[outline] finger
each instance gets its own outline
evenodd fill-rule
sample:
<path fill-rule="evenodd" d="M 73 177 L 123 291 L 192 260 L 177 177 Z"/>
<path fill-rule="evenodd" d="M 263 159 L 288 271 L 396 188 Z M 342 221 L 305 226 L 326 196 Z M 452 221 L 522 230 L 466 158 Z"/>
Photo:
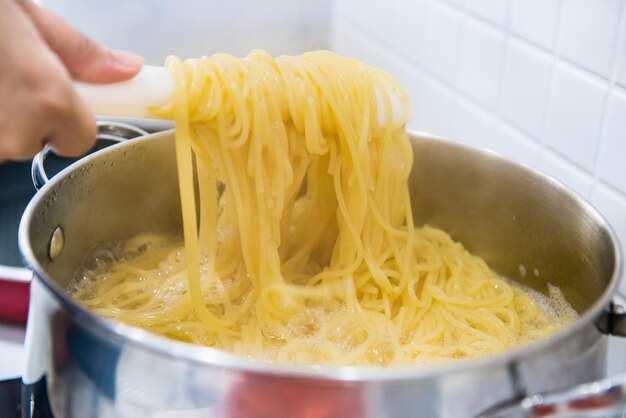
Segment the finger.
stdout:
<path fill-rule="evenodd" d="M 25 161 L 31 158 L 39 152 L 44 147 L 44 134 L 28 128 L 23 129 L 12 126 L 12 131 L 2 130 L 2 141 L 0 141 L 0 162 L 12 160 L 15 161 Z"/>
<path fill-rule="evenodd" d="M 67 157 L 77 157 L 85 154 L 92 149 L 96 141 L 97 129 L 96 123 L 94 117 L 82 101 L 73 92 L 73 97 L 68 99 L 69 109 L 57 118 L 59 122 L 46 136 L 45 140 L 51 147 L 56 154 Z"/>
<path fill-rule="evenodd" d="M 96 136 L 96 125 L 94 117 L 73 90 L 69 79 L 58 78 L 56 83 L 49 87 L 38 89 L 36 93 L 29 96 L 37 105 L 29 108 L 27 113 L 18 117 L 14 117 L 12 121 L 0 120 L 0 126 L 4 127 L 0 144 L 0 159 L 23 160 L 29 159 L 41 150 L 47 142 L 56 154 L 67 157 L 75 157 L 83 155 L 93 147 Z M 21 108 L 27 108 L 28 104 L 22 104 Z"/>
<path fill-rule="evenodd" d="M 73 88 L 72 82 L 63 65 L 54 54 L 46 49 L 39 51 L 39 65 L 24 68 L 22 72 L 22 87 L 31 93 L 22 99 L 22 107 L 31 110 L 21 120 L 30 122 L 31 129 L 39 134 L 53 149 L 57 154 L 68 157 L 80 156 L 92 148 L 96 135 L 96 123 L 92 114 Z M 42 128 L 46 131 L 39 132 Z"/>
<path fill-rule="evenodd" d="M 135 54 L 128 52 L 111 50 L 102 46 L 77 30 L 59 17 L 29 0 L 22 0 L 21 4 L 26 12 L 30 15 L 37 28 L 50 47 L 64 64 L 74 79 L 94 83 L 107 83 L 125 80 L 137 74 L 143 64 L 143 58 Z"/>
<path fill-rule="evenodd" d="M 96 134 L 96 126 L 94 117 L 74 89 L 71 80 L 54 54 L 50 52 L 46 55 L 43 50 L 40 56 L 42 66 L 35 66 L 31 69 L 23 69 L 33 83 L 24 83 L 25 86 L 31 84 L 30 90 L 31 94 L 22 100 L 30 99 L 31 103 L 24 103 L 23 107 L 30 106 L 30 113 L 21 120 L 29 120 L 33 130 L 40 129 L 46 129 L 41 135 L 57 154 L 69 157 L 81 156 L 93 146 Z M 31 122 L 34 120 L 41 123 L 41 128 Z"/>

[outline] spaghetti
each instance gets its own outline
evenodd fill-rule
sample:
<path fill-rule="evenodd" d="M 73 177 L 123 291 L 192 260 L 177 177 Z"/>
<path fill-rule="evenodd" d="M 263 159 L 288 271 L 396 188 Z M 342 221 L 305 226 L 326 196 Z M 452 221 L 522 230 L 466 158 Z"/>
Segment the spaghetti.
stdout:
<path fill-rule="evenodd" d="M 550 301 L 497 277 L 481 259 L 472 255 L 442 231 L 428 226 L 414 228 L 408 182 L 413 152 L 404 127 L 406 115 L 394 121 L 390 93 L 402 97 L 408 110 L 408 98 L 387 73 L 326 51 L 274 58 L 262 51 L 253 51 L 243 60 L 224 54 L 184 61 L 170 57 L 166 63 L 178 81 L 175 100 L 155 113 L 176 119 L 176 151 L 185 238 L 146 234 L 107 247 L 110 261 L 81 272 L 69 292 L 96 313 L 147 329 L 159 335 L 279 362 L 305 364 L 377 365 L 438 362 L 498 352 L 549 335 L 576 316 L 557 289 L 552 289 Z"/>

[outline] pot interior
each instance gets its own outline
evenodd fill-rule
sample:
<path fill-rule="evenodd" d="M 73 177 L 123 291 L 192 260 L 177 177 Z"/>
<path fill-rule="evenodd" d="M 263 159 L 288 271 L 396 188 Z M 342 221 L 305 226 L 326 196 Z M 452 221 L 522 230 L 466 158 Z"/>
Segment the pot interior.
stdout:
<path fill-rule="evenodd" d="M 427 224 L 446 230 L 471 252 L 483 258 L 499 274 L 545 293 L 549 283 L 560 287 L 566 298 L 579 313 L 583 313 L 616 285 L 619 259 L 616 240 L 603 218 L 587 203 L 562 185 L 527 167 L 509 161 L 489 152 L 473 149 L 424 134 L 413 133 L 414 166 L 410 181 L 415 226 Z M 120 144 L 89 156 L 56 176 L 35 197 L 22 221 L 21 247 L 28 264 L 44 273 L 57 289 L 65 288 L 83 262 L 86 253 L 99 242 L 129 238 L 143 232 L 174 232 L 182 230 L 173 137 L 171 130 Z M 48 253 L 52 233 L 59 225 L 63 230 L 64 246 L 53 262 Z"/>

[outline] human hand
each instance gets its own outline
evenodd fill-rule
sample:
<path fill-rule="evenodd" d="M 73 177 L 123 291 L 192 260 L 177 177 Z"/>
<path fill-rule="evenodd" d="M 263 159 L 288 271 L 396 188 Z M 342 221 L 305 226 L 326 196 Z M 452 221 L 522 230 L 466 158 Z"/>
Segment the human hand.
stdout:
<path fill-rule="evenodd" d="M 96 125 L 93 115 L 73 89 L 72 79 L 95 83 L 107 83 L 125 80 L 137 74 L 143 63 L 143 59 L 135 54 L 107 49 L 87 37 L 55 15 L 28 0 L 0 0 L 0 160 L 21 160 L 33 157 L 47 142 L 56 153 L 69 157 L 82 155 L 92 147 L 96 136 Z"/>

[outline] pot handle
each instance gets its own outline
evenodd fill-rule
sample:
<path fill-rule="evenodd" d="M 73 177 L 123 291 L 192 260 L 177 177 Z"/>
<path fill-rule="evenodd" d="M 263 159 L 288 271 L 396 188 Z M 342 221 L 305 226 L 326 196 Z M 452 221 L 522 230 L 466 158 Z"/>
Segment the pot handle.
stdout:
<path fill-rule="evenodd" d="M 146 135 L 148 135 L 147 131 L 129 124 L 119 122 L 97 121 L 98 130 L 97 141 L 107 141 L 117 143 L 130 139 Z M 34 186 L 38 190 L 50 180 L 45 170 L 44 164 L 45 160 L 51 151 L 50 145 L 45 145 L 42 151 L 35 155 L 32 161 L 31 168 L 31 173 Z"/>
<path fill-rule="evenodd" d="M 527 418 L 568 417 L 604 417 L 619 414 L 623 414 L 626 409 L 626 372 L 612 377 L 581 385 L 565 390 L 529 396 L 524 398 L 507 401 L 490 408 L 478 416 L 478 418 L 503 418 L 513 416 L 523 416 Z"/>

